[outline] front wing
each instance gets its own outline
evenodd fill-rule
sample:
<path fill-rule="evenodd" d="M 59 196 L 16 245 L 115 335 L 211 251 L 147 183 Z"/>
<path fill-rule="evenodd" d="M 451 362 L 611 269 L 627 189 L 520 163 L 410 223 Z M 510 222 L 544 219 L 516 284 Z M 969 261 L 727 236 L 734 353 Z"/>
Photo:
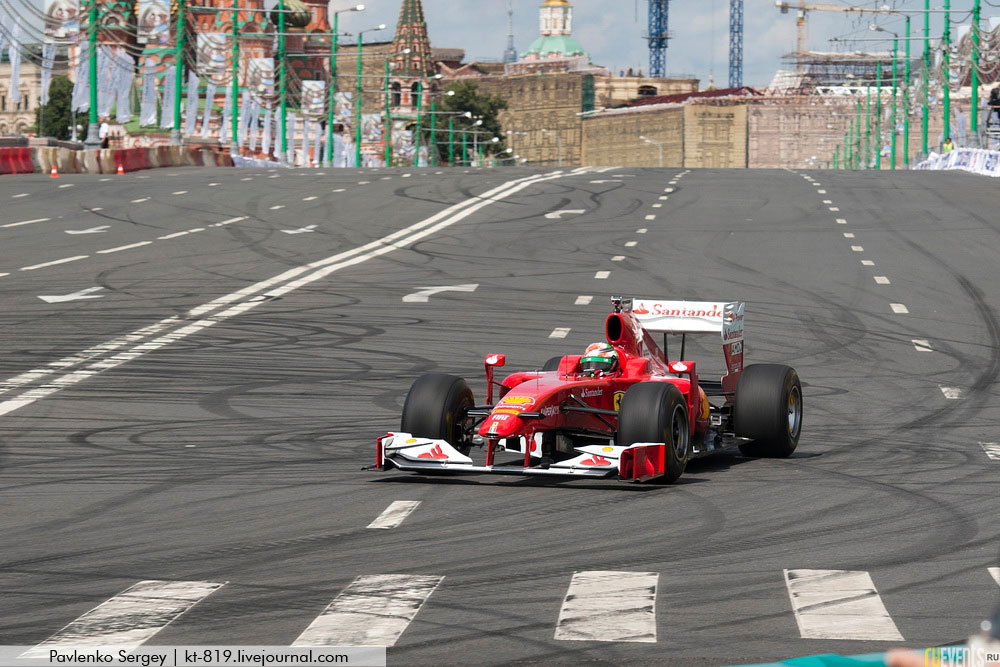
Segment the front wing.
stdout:
<path fill-rule="evenodd" d="M 665 443 L 636 443 L 626 447 L 611 445 L 589 445 L 575 449 L 577 456 L 563 461 L 526 467 L 510 464 L 476 465 L 473 459 L 459 452 L 445 440 L 414 437 L 408 433 L 390 433 L 377 439 L 375 469 L 384 470 L 391 468 L 414 472 L 480 473 L 602 478 L 615 476 L 634 481 L 647 481 L 665 474 Z"/>

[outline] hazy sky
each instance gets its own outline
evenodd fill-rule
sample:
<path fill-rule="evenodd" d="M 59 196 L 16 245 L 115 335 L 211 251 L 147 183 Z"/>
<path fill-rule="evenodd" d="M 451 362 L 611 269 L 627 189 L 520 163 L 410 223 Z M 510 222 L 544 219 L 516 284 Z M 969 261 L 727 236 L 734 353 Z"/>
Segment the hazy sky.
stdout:
<path fill-rule="evenodd" d="M 667 73 L 694 74 L 705 83 L 711 71 L 719 88 L 728 82 L 728 44 L 729 0 L 672 0 L 669 15 L 669 29 L 673 37 L 669 44 L 666 59 Z M 591 55 L 592 62 L 618 71 L 630 66 L 648 71 L 648 50 L 640 35 L 646 30 L 647 0 L 571 0 L 574 7 L 574 35 Z M 433 46 L 465 48 L 467 59 L 501 59 L 506 42 L 506 4 L 504 0 L 422 0 Z M 768 85 L 784 54 L 795 49 L 795 13 L 781 14 L 772 0 L 745 0 L 744 83 L 760 87 Z M 814 12 L 809 14 L 809 50 L 891 50 L 891 42 L 858 42 L 849 46 L 829 43 L 827 38 L 852 35 L 867 38 L 885 35 L 867 29 L 873 18 Z M 341 14 L 341 29 L 351 32 L 385 23 L 389 26 L 385 33 L 370 33 L 365 39 L 391 39 L 402 0 L 365 0 L 366 12 Z M 514 0 L 514 31 L 517 50 L 523 52 L 538 35 L 538 9 L 542 0 Z M 850 0 L 818 0 L 826 4 L 923 9 L 925 0 Z M 968 23 L 972 0 L 952 0 L 953 18 L 953 24 Z M 942 13 L 931 16 L 931 33 L 939 38 L 945 25 Z M 902 19 L 882 17 L 877 20 L 891 30 L 903 32 Z M 1000 15 L 1000 9 L 983 3 L 983 18 Z M 342 8 L 357 5 L 357 0 L 332 0 L 331 7 Z M 922 16 L 913 17 L 914 35 L 922 29 Z M 941 0 L 931 0 L 931 8 L 941 7 Z M 919 44 L 913 43 L 913 53 L 919 52 Z"/>

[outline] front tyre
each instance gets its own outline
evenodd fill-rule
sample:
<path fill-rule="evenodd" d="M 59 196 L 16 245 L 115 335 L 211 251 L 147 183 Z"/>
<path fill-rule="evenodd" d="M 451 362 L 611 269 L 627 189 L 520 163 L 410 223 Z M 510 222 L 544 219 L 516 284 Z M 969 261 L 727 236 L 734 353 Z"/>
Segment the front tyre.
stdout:
<path fill-rule="evenodd" d="M 782 458 L 790 456 L 797 446 L 801 431 L 803 412 L 801 383 L 795 370 L 785 365 L 773 364 L 754 364 L 745 368 L 737 385 L 734 410 L 735 435 L 753 440 L 740 446 L 741 453 L 749 456 Z"/>
<path fill-rule="evenodd" d="M 634 385 L 625 392 L 620 405 L 617 444 L 623 446 L 645 442 L 666 444 L 665 473 L 659 481 L 671 483 L 677 480 L 685 470 L 690 451 L 690 430 L 686 402 L 678 388 L 671 384 L 662 382 L 647 382 Z"/>
<path fill-rule="evenodd" d="M 419 437 L 445 440 L 460 452 L 467 455 L 471 449 L 471 434 L 466 428 L 472 421 L 467 415 L 467 410 L 474 405 L 473 393 L 463 378 L 441 373 L 429 373 L 421 376 L 413 383 L 407 395 L 402 412 L 401 431 Z"/>

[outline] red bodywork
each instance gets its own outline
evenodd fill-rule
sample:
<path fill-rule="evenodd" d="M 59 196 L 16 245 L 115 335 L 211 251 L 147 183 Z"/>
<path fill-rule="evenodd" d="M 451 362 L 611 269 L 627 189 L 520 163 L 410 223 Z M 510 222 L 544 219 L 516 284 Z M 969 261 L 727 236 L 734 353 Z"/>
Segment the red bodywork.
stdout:
<path fill-rule="evenodd" d="M 524 438 L 525 466 L 530 465 L 530 456 L 542 456 L 536 434 L 552 431 L 561 431 L 614 435 L 617 425 L 617 412 L 622 396 L 632 385 L 643 382 L 665 382 L 675 385 L 687 401 L 692 439 L 703 436 L 709 426 L 710 409 L 706 395 L 699 386 L 695 363 L 686 361 L 669 362 L 661 349 L 629 311 L 611 313 L 606 320 L 607 341 L 619 352 L 620 368 L 615 373 L 594 376 L 580 372 L 580 356 L 563 356 L 557 371 L 514 373 L 499 383 L 500 398 L 477 432 L 488 442 L 487 465 L 493 465 L 493 451 L 499 440 L 519 436 Z M 503 365 L 500 355 L 491 355 L 487 360 L 487 374 L 492 404 L 493 366 Z M 594 408 L 608 413 L 600 414 L 562 410 L 561 406 Z M 737 368 L 723 379 L 724 384 L 735 384 L 742 367 L 741 357 Z M 733 371 L 734 364 L 726 364 Z"/>

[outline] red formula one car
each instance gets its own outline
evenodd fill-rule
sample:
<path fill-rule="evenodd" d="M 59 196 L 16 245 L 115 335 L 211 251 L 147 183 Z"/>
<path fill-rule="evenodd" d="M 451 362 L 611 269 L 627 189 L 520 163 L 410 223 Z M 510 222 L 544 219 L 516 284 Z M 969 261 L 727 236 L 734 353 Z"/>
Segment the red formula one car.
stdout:
<path fill-rule="evenodd" d="M 573 355 L 553 358 L 539 371 L 517 372 L 496 383 L 493 371 L 505 365 L 505 355 L 492 354 L 485 361 L 488 395 L 486 405 L 476 405 L 467 383 L 460 377 L 438 373 L 424 374 L 414 382 L 405 400 L 400 431 L 377 438 L 375 470 L 397 469 L 421 473 L 459 472 L 609 477 L 638 481 L 658 480 L 672 482 L 678 479 L 691 459 L 736 446 L 750 456 L 787 457 L 794 451 L 800 436 L 803 413 L 801 385 L 794 368 L 773 364 L 743 365 L 744 303 L 664 301 L 613 297 L 613 312 L 606 318 L 606 344 L 591 357 Z M 695 362 L 683 359 L 687 334 L 720 334 L 727 372 L 718 382 L 698 378 Z M 671 334 L 682 334 L 680 360 L 670 360 L 651 335 L 656 333 Z M 469 456 L 472 446 L 486 446 L 485 465 L 476 465 Z M 497 462 L 497 454 L 504 451 L 522 454 L 513 462 Z"/>

